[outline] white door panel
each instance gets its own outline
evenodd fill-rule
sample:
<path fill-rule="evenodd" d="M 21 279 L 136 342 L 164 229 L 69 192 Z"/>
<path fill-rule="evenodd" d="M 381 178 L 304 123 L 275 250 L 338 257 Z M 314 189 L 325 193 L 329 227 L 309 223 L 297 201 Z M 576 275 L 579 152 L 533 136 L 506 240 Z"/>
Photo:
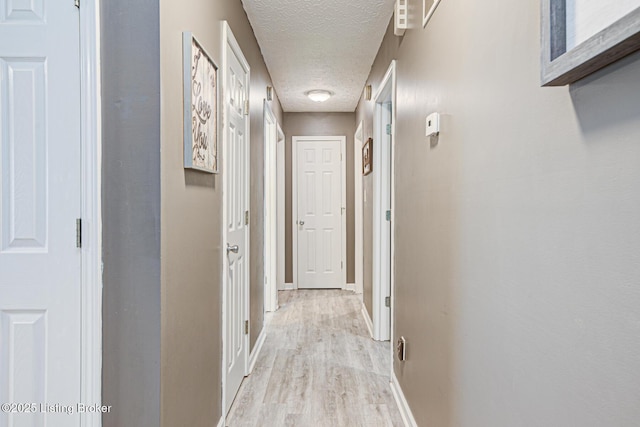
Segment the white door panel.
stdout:
<path fill-rule="evenodd" d="M 225 358 L 225 413 L 229 410 L 246 372 L 246 361 L 248 357 L 248 341 L 244 326 L 247 319 L 249 272 L 248 267 L 249 245 L 249 227 L 247 222 L 249 206 L 249 187 L 248 115 L 245 115 L 245 102 L 248 98 L 249 82 L 249 68 L 237 45 L 234 49 L 226 42 L 225 47 L 224 81 L 223 88 L 225 145 L 223 157 L 225 164 L 224 170 L 225 238 L 228 246 L 235 249 L 227 252 L 227 274 L 225 282 L 225 340 L 224 344 Z"/>
<path fill-rule="evenodd" d="M 297 156 L 297 204 L 298 268 L 297 275 L 299 288 L 340 288 L 344 286 L 343 270 L 344 266 L 342 249 L 343 243 L 343 180 L 342 153 L 343 139 L 334 137 L 333 139 L 309 139 L 296 142 Z"/>
<path fill-rule="evenodd" d="M 62 4 L 40 0 L 22 1 L 0 0 L 0 402 L 75 405 L 80 402 L 81 336 L 80 323 L 81 250 L 76 247 L 75 229 L 81 210 L 79 14 L 72 2 Z M 42 413 L 39 406 L 36 412 L 23 414 L 0 412 L 0 426 L 78 426 L 80 421 L 78 414 Z"/>

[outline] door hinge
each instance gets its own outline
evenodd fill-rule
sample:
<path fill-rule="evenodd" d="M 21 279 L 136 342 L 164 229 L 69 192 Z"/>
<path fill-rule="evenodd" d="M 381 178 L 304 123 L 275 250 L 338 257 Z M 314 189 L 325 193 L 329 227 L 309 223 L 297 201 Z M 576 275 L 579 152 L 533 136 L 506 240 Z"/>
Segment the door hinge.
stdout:
<path fill-rule="evenodd" d="M 344 263 L 345 262 L 341 261 L 341 269 L 344 269 Z"/>
<path fill-rule="evenodd" d="M 244 332 L 246 336 L 249 332 L 249 321 L 247 320 L 245 320 L 244 327 Z"/>
<path fill-rule="evenodd" d="M 391 221 L 391 210 L 387 210 L 386 213 L 386 221 Z"/>
<path fill-rule="evenodd" d="M 245 225 L 249 225 L 249 211 L 247 211 L 249 210 L 245 211 Z"/>
<path fill-rule="evenodd" d="M 76 220 L 76 247 L 81 249 L 82 245 L 82 221 L 79 217 Z"/>
<path fill-rule="evenodd" d="M 385 307 L 390 307 L 390 296 L 386 296 L 388 297 L 385 297 Z"/>
<path fill-rule="evenodd" d="M 74 0 L 74 5 L 78 8 L 80 8 L 80 0 Z"/>
<path fill-rule="evenodd" d="M 244 115 L 249 115 L 250 107 L 250 101 L 247 99 L 244 104 Z"/>
<path fill-rule="evenodd" d="M 386 134 L 391 136 L 392 132 L 391 124 L 387 124 L 386 127 Z"/>

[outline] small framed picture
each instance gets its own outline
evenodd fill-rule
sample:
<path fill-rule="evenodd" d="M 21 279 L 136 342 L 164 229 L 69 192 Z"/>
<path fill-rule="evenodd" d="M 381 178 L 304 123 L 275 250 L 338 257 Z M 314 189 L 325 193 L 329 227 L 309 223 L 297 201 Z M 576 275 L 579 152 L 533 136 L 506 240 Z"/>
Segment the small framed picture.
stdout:
<path fill-rule="evenodd" d="M 364 145 L 362 149 L 362 153 L 363 175 L 365 176 L 371 173 L 373 169 L 373 139 L 369 138 Z"/>
<path fill-rule="evenodd" d="M 423 0 L 423 15 L 422 22 L 423 28 L 425 27 L 435 11 L 440 2 L 440 0 Z"/>
<path fill-rule="evenodd" d="M 196 39 L 191 32 L 183 32 L 183 39 L 183 83 L 184 98 L 183 102 L 184 110 L 184 167 L 210 173 L 217 173 L 219 169 L 218 142 L 218 84 L 217 77 L 218 67 Z"/>

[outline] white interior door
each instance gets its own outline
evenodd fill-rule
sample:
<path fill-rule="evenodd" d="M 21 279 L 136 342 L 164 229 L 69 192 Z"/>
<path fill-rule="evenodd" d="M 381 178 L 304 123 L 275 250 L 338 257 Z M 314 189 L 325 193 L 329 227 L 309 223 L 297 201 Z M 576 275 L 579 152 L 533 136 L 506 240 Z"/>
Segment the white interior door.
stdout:
<path fill-rule="evenodd" d="M 224 327 L 225 414 L 232 404 L 246 371 L 248 356 L 248 329 L 244 323 L 248 322 L 249 280 L 249 142 L 248 128 L 249 67 L 229 28 L 225 24 L 223 101 L 224 105 L 224 150 L 223 157 L 225 162 L 224 175 L 225 188 L 224 195 L 226 258 L 226 273 L 224 293 Z"/>
<path fill-rule="evenodd" d="M 296 192 L 297 270 L 297 288 L 341 288 L 345 287 L 344 262 L 344 213 L 345 201 L 343 157 L 346 137 L 294 137 L 294 144 L 296 151 Z"/>
<path fill-rule="evenodd" d="M 35 403 L 39 405 L 30 413 L 14 413 L 0 410 L 0 426 L 79 426 L 80 418 L 75 405 L 80 402 L 81 376 L 81 251 L 76 244 L 76 220 L 81 214 L 81 179 L 79 12 L 72 2 L 0 0 L 0 403 Z M 74 414 L 45 412 L 39 404 L 73 405 Z"/>

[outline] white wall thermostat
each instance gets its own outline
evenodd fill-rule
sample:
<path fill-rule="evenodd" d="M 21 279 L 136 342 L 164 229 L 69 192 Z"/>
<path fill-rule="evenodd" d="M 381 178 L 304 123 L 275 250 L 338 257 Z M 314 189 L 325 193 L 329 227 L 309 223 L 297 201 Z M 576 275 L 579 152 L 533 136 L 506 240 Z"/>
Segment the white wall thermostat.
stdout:
<path fill-rule="evenodd" d="M 438 135 L 440 130 L 440 117 L 439 113 L 433 113 L 426 117 L 426 136 Z"/>

